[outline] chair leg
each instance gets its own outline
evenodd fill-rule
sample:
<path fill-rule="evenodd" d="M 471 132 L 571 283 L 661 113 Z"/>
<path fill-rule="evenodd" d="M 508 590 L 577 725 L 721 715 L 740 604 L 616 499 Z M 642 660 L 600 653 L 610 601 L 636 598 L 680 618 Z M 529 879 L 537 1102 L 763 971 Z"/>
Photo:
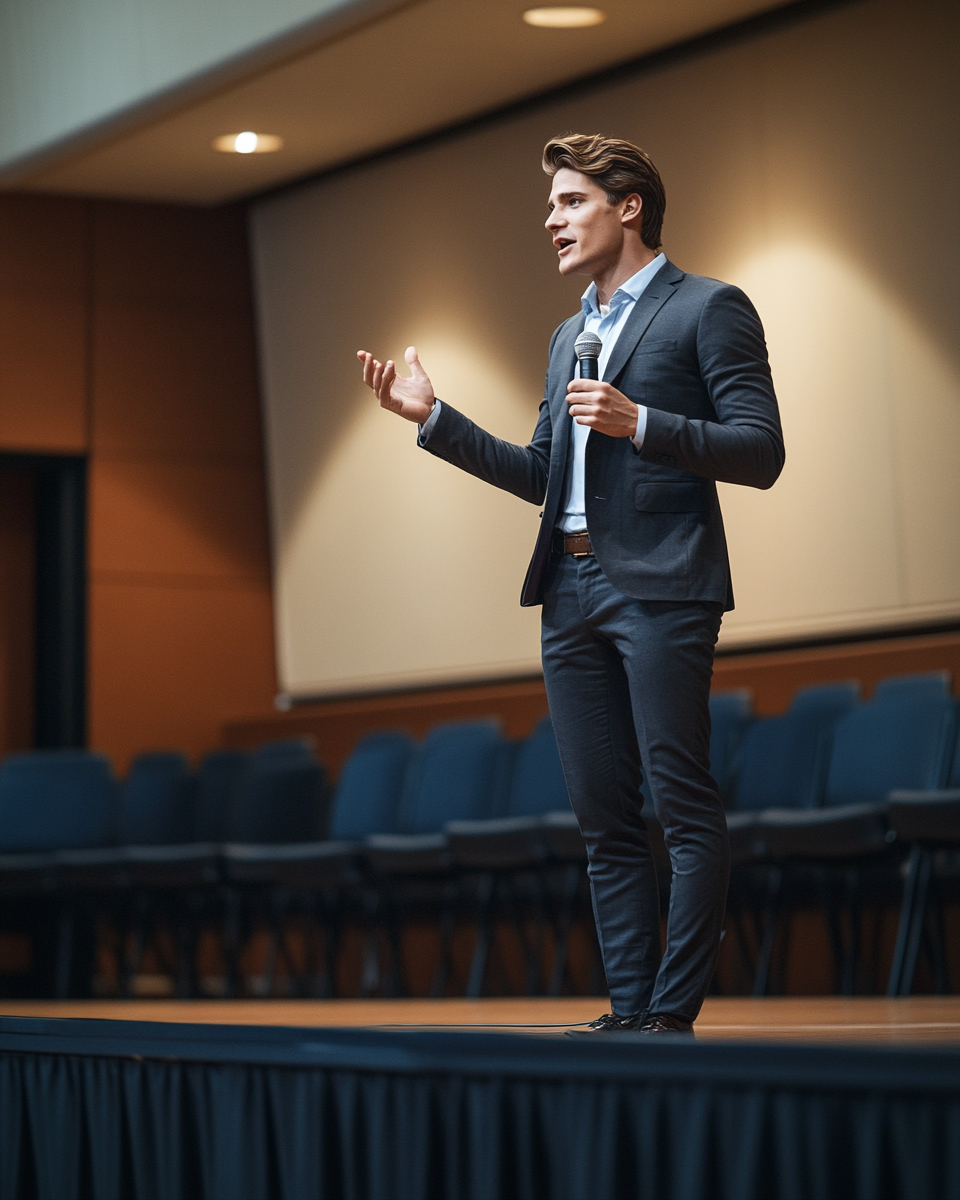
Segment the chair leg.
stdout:
<path fill-rule="evenodd" d="M 69 901 L 61 907 L 58 923 L 54 992 L 57 999 L 66 999 L 70 997 L 74 945 L 76 929 L 76 920 L 72 905 Z"/>
<path fill-rule="evenodd" d="M 309 995 L 320 998 L 335 998 L 338 993 L 336 973 L 342 929 L 341 902 L 339 894 L 329 896 L 321 896 L 315 910 L 315 916 L 317 924 L 317 940 L 322 958 L 322 966 L 316 965 L 311 975 L 308 991 Z"/>
<path fill-rule="evenodd" d="M 536 996 L 541 994 L 540 979 L 540 959 L 537 953 L 536 944 L 531 945 L 524 919 L 523 906 L 517 894 L 515 879 L 511 875 L 503 879 L 502 890 L 506 915 L 514 929 L 520 949 L 524 972 L 523 995 Z"/>
<path fill-rule="evenodd" d="M 565 979 L 569 980 L 569 941 L 582 879 L 582 867 L 578 864 L 569 864 L 563 869 L 557 915 L 554 925 L 555 941 L 555 955 L 548 990 L 549 997 L 560 997 Z"/>
<path fill-rule="evenodd" d="M 909 996 L 912 991 L 925 927 L 932 870 L 932 853 L 920 846 L 919 851 L 915 895 L 908 932 L 898 995 Z"/>
<path fill-rule="evenodd" d="M 783 880 L 783 868 L 774 866 L 768 873 L 767 886 L 767 894 L 760 925 L 762 932 L 753 989 L 753 997 L 762 997 L 768 994 L 770 985 L 772 957 L 778 924 L 780 902 Z"/>
<path fill-rule="evenodd" d="M 929 915 L 928 956 L 933 976 L 933 989 L 935 994 L 940 995 L 950 994 L 945 938 L 943 906 L 937 893 L 932 861 L 931 868 Z"/>
<path fill-rule="evenodd" d="M 362 902 L 364 925 L 364 935 L 360 990 L 360 996 L 364 998 L 375 996 L 380 986 L 382 973 L 378 939 L 378 932 L 380 913 L 382 903 L 379 890 L 369 888 L 364 891 Z"/>
<path fill-rule="evenodd" d="M 467 998 L 480 998 L 488 965 L 493 933 L 493 911 L 495 904 L 497 889 L 497 878 L 494 872 L 486 872 L 480 877 L 477 887 L 477 936 L 467 982 L 466 993 Z"/>
<path fill-rule="evenodd" d="M 440 944 L 438 962 L 431 981 L 429 995 L 433 997 L 440 998 L 445 996 L 453 968 L 452 957 L 452 945 L 455 929 L 458 903 L 460 892 L 459 880 L 452 880 L 445 885 L 438 925 Z"/>
<path fill-rule="evenodd" d="M 910 851 L 904 883 L 895 948 L 887 988 L 887 997 L 895 997 L 903 994 L 901 990 L 908 944 L 915 906 L 922 851 L 921 847 L 915 844 Z"/>

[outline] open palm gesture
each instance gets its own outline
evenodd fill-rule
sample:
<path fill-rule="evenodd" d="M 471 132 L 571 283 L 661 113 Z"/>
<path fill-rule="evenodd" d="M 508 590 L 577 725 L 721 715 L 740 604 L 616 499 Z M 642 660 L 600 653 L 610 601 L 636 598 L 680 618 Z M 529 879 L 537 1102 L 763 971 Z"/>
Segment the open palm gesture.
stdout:
<path fill-rule="evenodd" d="M 375 393 L 382 407 L 418 424 L 424 424 L 434 407 L 434 391 L 430 380 L 419 361 L 415 347 L 409 346 L 405 352 L 404 358 L 412 373 L 409 377 L 398 376 L 393 359 L 382 363 L 377 360 L 368 351 L 358 351 L 357 356 L 363 365 L 363 380 Z"/>

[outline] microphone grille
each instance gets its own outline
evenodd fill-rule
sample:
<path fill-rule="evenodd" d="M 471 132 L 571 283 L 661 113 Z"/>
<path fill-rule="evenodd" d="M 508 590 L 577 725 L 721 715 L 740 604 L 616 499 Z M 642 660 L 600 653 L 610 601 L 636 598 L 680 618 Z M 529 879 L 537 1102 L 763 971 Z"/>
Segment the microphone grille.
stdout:
<path fill-rule="evenodd" d="M 584 331 L 577 338 L 575 344 L 575 352 L 578 359 L 589 358 L 595 359 L 599 357 L 602 347 L 602 340 L 595 334 L 590 332 Z"/>

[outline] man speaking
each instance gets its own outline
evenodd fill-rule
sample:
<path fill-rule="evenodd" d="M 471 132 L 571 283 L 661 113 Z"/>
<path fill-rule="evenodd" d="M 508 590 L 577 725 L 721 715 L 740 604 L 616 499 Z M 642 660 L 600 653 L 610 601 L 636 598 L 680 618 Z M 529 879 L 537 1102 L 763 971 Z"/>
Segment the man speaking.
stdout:
<path fill-rule="evenodd" d="M 592 1023 L 591 1031 L 689 1032 L 707 992 L 719 949 L 729 872 L 727 829 L 720 793 L 709 771 L 709 688 L 721 614 L 734 604 L 716 481 L 769 489 L 783 468 L 784 448 L 761 322 L 740 289 L 677 269 L 660 251 L 665 192 L 651 158 L 630 142 L 598 136 L 570 135 L 550 140 L 543 153 L 543 169 L 552 179 L 546 226 L 557 252 L 561 274 L 590 277 L 579 311 L 551 336 L 545 394 L 531 442 L 521 447 L 495 438 L 435 394 L 413 346 L 405 352 L 410 378 L 362 351 L 363 377 L 385 408 L 420 425 L 419 444 L 433 454 L 536 505 L 543 505 L 542 523 L 522 591 L 521 605 L 542 605 L 542 659 L 549 705 L 571 801 L 585 839 L 596 924 L 613 1011 Z M 661 954 L 659 892 L 639 793 L 644 770 L 673 869 L 665 951 Z"/>

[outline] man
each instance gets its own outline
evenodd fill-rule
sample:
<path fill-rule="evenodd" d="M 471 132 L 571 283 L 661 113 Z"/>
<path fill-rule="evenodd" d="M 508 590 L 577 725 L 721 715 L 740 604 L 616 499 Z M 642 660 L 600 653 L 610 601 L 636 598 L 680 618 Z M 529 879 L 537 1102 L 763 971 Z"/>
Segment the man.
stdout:
<path fill-rule="evenodd" d="M 659 250 L 665 198 L 660 176 L 647 154 L 627 141 L 571 134 L 548 142 L 542 164 L 552 181 L 547 222 L 563 275 L 589 276 L 581 310 L 553 333 L 544 399 L 531 443 L 523 448 L 495 438 L 436 397 L 413 346 L 406 351 L 409 379 L 362 351 L 363 377 L 385 408 L 420 425 L 419 445 L 440 458 L 543 508 L 542 524 L 521 596 L 521 605 L 542 604 L 542 657 L 548 699 L 570 797 L 585 840 L 595 917 L 613 1011 L 592 1023 L 590 1031 L 691 1032 L 716 965 L 729 875 L 729 852 L 723 804 L 709 769 L 709 692 L 714 649 L 723 613 L 734 606 L 716 481 L 770 488 L 782 469 L 785 452 L 760 319 L 745 295 L 735 287 L 680 271 Z M 662 956 L 658 887 L 641 805 L 642 765 L 673 871 L 665 951 Z M 583 330 L 600 337 L 599 381 L 578 377 L 574 343 Z"/>

